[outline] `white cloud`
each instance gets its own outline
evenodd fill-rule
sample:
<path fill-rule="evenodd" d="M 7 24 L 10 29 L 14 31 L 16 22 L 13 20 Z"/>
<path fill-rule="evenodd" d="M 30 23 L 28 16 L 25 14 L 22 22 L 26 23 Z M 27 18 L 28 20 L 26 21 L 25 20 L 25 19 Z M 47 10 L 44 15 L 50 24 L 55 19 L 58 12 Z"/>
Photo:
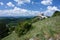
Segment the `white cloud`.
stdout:
<path fill-rule="evenodd" d="M 30 3 L 30 0 L 13 0 L 19 4 Z"/>
<path fill-rule="evenodd" d="M 41 4 L 45 5 L 49 5 L 53 3 L 51 2 L 54 0 L 45 0 L 41 1 Z"/>
<path fill-rule="evenodd" d="M 0 10 L 0 16 L 36 16 L 38 12 L 39 13 L 41 12 L 37 11 L 33 11 L 29 10 L 16 7 L 13 8 L 15 9 L 5 10 Z"/>
<path fill-rule="evenodd" d="M 50 10 L 54 11 L 59 10 L 56 6 L 48 6 L 47 9 Z"/>
<path fill-rule="evenodd" d="M 12 2 L 9 2 L 6 4 L 10 7 L 14 7 L 16 5 L 12 4 Z"/>
<path fill-rule="evenodd" d="M 44 11 L 45 15 L 51 16 L 51 14 L 52 16 L 55 11 L 60 11 L 60 9 L 57 8 L 59 7 L 53 6 L 48 6 L 46 11 Z"/>
<path fill-rule="evenodd" d="M 4 5 L 4 3 L 2 2 L 0 2 L 0 5 Z"/>

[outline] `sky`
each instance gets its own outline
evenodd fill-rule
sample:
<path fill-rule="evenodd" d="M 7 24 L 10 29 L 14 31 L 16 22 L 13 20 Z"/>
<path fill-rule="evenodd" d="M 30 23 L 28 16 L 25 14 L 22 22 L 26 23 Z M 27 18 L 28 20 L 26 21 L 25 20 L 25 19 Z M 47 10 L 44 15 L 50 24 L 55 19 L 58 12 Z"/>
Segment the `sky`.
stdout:
<path fill-rule="evenodd" d="M 60 0 L 0 0 L 0 16 L 35 16 L 40 14 L 41 13 L 42 13 L 47 16 L 51 16 L 55 11 L 60 11 Z"/>

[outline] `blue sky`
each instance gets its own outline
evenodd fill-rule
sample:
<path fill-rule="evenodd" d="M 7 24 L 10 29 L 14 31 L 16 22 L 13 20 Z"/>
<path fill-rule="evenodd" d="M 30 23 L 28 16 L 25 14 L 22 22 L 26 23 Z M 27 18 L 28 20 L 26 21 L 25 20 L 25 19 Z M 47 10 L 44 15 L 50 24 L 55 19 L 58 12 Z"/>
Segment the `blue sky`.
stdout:
<path fill-rule="evenodd" d="M 0 0 L 0 16 L 33 16 L 37 15 L 41 13 L 45 13 L 43 14 L 45 15 L 51 16 L 52 15 L 54 11 L 60 11 L 60 0 Z"/>

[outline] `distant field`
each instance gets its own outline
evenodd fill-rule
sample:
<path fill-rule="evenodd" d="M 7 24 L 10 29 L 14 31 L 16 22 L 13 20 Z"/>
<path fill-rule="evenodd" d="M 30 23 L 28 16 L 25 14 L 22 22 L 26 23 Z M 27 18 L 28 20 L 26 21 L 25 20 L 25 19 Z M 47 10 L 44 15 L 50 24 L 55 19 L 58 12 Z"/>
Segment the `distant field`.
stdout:
<path fill-rule="evenodd" d="M 20 37 L 17 37 L 17 34 L 14 32 L 8 36 L 2 39 L 3 40 L 27 40 L 34 37 L 38 38 L 40 40 L 47 40 L 52 37 L 53 38 L 59 39 L 60 37 L 60 16 L 55 16 L 57 17 L 53 17 L 45 19 L 41 21 L 39 21 L 35 23 L 32 24 L 33 28 L 33 29 L 30 30 L 27 34 Z"/>

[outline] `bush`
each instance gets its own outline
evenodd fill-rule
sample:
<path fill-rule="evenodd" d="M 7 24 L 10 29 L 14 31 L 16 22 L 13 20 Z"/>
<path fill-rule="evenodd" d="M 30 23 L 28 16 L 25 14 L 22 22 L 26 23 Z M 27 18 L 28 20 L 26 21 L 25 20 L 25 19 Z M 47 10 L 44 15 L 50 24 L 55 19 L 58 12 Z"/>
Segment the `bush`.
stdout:
<path fill-rule="evenodd" d="M 28 21 L 24 21 L 26 22 L 19 23 L 17 27 L 15 27 L 15 31 L 18 35 L 20 37 L 22 35 L 26 34 L 31 28 L 31 23 L 28 23 Z"/>
<path fill-rule="evenodd" d="M 9 23 L 8 25 L 7 23 L 9 30 L 9 34 L 11 34 L 14 30 L 16 26 L 15 27 L 16 23 L 15 25 L 13 23 Z"/>
<path fill-rule="evenodd" d="M 55 11 L 55 14 L 54 12 L 53 17 L 56 16 L 60 16 L 60 11 Z"/>

